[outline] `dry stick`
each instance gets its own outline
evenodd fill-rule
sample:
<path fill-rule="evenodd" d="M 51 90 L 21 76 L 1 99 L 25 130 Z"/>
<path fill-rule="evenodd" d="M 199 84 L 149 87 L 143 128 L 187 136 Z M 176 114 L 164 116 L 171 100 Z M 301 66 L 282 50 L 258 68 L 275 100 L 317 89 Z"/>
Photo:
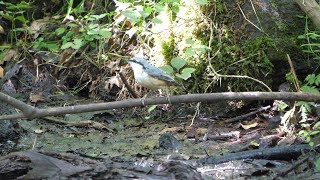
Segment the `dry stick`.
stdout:
<path fill-rule="evenodd" d="M 227 154 L 223 156 L 211 156 L 203 158 L 198 160 L 199 163 L 204 164 L 218 164 L 231 161 L 246 159 L 274 159 L 289 160 L 294 159 L 301 155 L 303 151 L 309 151 L 313 150 L 311 146 L 307 144 L 302 144 L 304 145 L 295 145 L 280 147 L 268 148 L 260 149 L 245 151 L 234 153 Z M 319 146 L 314 149 L 318 152 L 320 151 Z"/>
<path fill-rule="evenodd" d="M 243 119 L 249 117 L 258 113 L 266 110 L 270 108 L 272 106 L 268 105 L 270 106 L 262 107 L 252 112 L 239 116 L 225 120 L 226 123 L 230 123 L 242 120 Z"/>
<path fill-rule="evenodd" d="M 289 62 L 290 67 L 293 77 L 293 82 L 295 86 L 297 92 L 301 91 L 300 88 L 297 76 L 295 72 L 295 70 L 293 64 L 289 55 L 287 53 L 288 64 Z"/>
<path fill-rule="evenodd" d="M 124 76 L 122 72 L 119 72 L 119 75 L 121 79 L 125 86 L 132 95 L 134 98 L 139 98 L 139 96 L 136 92 L 129 84 Z"/>
<path fill-rule="evenodd" d="M 279 177 L 283 177 L 292 171 L 296 168 L 309 160 L 310 156 L 308 156 L 304 157 L 303 159 L 301 159 L 293 164 L 292 166 L 282 171 L 277 173 L 277 176 L 272 179 L 278 179 Z"/>
<path fill-rule="evenodd" d="M 112 109 L 123 108 L 161 104 L 168 104 L 168 97 L 159 97 L 144 99 L 142 104 L 142 99 L 131 99 L 120 101 L 80 105 L 61 107 L 50 108 L 44 109 L 39 109 L 26 104 L 19 100 L 13 98 L 5 94 L 0 92 L 0 100 L 4 101 L 12 106 L 21 110 L 24 114 L 20 114 L 6 115 L 0 116 L 0 120 L 5 120 L 23 118 L 30 118 L 28 119 L 50 116 L 55 116 L 59 115 L 80 113 Z M 223 93 L 218 93 L 196 94 L 181 95 L 175 96 L 170 96 L 170 102 L 173 104 L 185 103 L 200 102 L 216 102 L 226 100 L 281 100 L 304 101 L 311 101 L 313 102 L 320 101 L 320 94 L 305 93 L 295 92 L 290 93 L 288 92 L 227 92 Z"/>

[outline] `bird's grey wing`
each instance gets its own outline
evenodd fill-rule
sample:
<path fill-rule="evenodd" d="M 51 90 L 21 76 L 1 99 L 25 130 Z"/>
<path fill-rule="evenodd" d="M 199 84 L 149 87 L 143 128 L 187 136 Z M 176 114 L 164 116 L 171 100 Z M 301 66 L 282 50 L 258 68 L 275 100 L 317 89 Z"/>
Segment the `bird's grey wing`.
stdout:
<path fill-rule="evenodd" d="M 173 85 L 178 85 L 172 77 L 171 77 L 161 70 L 151 65 L 149 65 L 153 67 L 151 68 L 150 66 L 149 69 L 148 74 L 153 77 L 155 78 L 169 82 Z"/>

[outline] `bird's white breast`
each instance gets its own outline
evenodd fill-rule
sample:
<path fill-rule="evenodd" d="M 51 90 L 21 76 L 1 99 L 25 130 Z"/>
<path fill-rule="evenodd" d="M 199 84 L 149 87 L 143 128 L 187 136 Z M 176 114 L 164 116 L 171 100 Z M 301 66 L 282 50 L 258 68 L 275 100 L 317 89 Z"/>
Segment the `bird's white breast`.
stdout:
<path fill-rule="evenodd" d="M 136 81 L 141 85 L 152 90 L 160 89 L 161 87 L 166 86 L 166 83 L 164 81 L 154 78 L 146 73 L 141 65 L 137 63 L 130 63 L 131 66 L 134 72 L 134 76 Z"/>

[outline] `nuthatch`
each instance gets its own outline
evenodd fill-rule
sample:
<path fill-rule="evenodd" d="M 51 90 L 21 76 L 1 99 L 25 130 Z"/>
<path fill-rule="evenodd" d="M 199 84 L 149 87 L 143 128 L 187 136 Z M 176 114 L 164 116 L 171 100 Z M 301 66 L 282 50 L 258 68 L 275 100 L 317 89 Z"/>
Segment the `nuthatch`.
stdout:
<path fill-rule="evenodd" d="M 154 90 L 161 89 L 170 86 L 174 86 L 178 85 L 174 79 L 168 75 L 166 74 L 158 68 L 148 63 L 145 59 L 138 57 L 133 57 L 133 58 L 126 60 L 131 66 L 133 70 L 134 74 L 134 77 L 137 82 L 144 87 Z"/>

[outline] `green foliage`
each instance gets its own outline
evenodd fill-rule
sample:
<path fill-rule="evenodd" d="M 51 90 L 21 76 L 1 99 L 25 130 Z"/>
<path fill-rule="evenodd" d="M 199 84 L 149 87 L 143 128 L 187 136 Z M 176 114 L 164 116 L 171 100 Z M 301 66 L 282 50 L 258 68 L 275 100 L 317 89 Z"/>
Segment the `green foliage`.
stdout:
<path fill-rule="evenodd" d="M 315 130 L 310 132 L 305 130 L 301 130 L 299 133 L 300 136 L 304 138 L 307 143 L 312 147 L 314 147 L 314 145 L 315 145 L 313 141 L 312 136 L 319 134 L 320 132 L 319 130 Z"/>
<path fill-rule="evenodd" d="M 103 18 L 109 14 L 102 14 L 100 15 L 88 15 L 84 17 L 83 21 L 87 24 L 89 25 L 85 26 L 81 26 L 77 24 L 72 23 L 70 24 L 65 28 L 60 27 L 56 29 L 54 33 L 58 36 L 61 36 L 62 41 L 61 48 L 62 49 L 72 48 L 76 50 L 86 45 L 90 45 L 94 47 L 96 46 L 95 41 L 99 41 L 106 38 L 110 38 L 112 34 L 110 28 L 93 23 L 94 22 L 99 20 Z M 78 30 L 77 35 L 75 31 L 76 28 Z"/>
<path fill-rule="evenodd" d="M 17 32 L 20 31 L 27 31 L 26 29 L 22 28 L 17 29 L 16 27 L 16 23 L 20 23 L 24 24 L 28 23 L 28 21 L 25 16 L 26 10 L 32 8 L 30 4 L 23 1 L 19 3 L 16 4 L 0 1 L 0 5 L 1 4 L 5 6 L 5 9 L 0 11 L 0 16 L 10 21 L 11 23 L 10 37 L 11 43 L 18 40 Z"/>
<path fill-rule="evenodd" d="M 319 93 L 319 88 L 315 87 L 318 86 L 319 86 L 320 73 L 316 76 L 315 74 L 311 74 L 307 76 L 305 80 L 306 84 L 301 87 L 301 91 L 303 92 L 310 93 Z M 310 102 L 300 101 L 295 104 L 299 107 L 300 107 L 299 113 L 300 111 L 302 119 L 300 122 L 306 122 L 307 120 L 308 115 L 311 113 L 311 106 L 314 106 L 315 104 L 314 102 Z"/>
<path fill-rule="evenodd" d="M 315 106 L 315 104 L 314 102 L 310 102 L 300 101 L 296 103 L 296 106 L 300 107 L 299 111 L 301 115 L 301 119 L 300 123 L 304 123 L 301 125 L 304 127 L 310 127 L 310 124 L 306 123 L 307 121 L 308 116 L 311 112 L 311 106 Z M 319 89 L 316 89 L 316 87 L 312 85 L 319 85 L 319 82 L 318 77 L 320 77 L 320 73 L 316 76 L 315 74 L 311 74 L 307 76 L 305 80 L 306 82 L 304 86 L 300 89 L 304 92 L 313 93 L 319 93 Z M 300 136 L 303 137 L 310 146 L 314 146 L 314 143 L 311 137 L 320 133 L 320 124 L 319 122 L 313 125 L 313 130 L 301 130 L 299 133 Z"/>
<path fill-rule="evenodd" d="M 159 68 L 168 74 L 172 74 L 177 77 L 181 79 L 186 80 L 191 77 L 192 73 L 194 73 L 196 69 L 192 68 L 185 67 L 186 63 L 186 62 L 183 58 L 179 57 L 176 57 L 171 60 L 171 66 L 169 65 L 163 66 Z M 183 68 L 184 67 L 186 68 Z"/>
<path fill-rule="evenodd" d="M 174 46 L 175 46 L 173 37 L 170 37 L 170 40 L 167 42 L 162 42 L 161 49 L 162 47 L 162 53 L 164 57 L 164 59 L 169 61 L 170 60 L 174 57 Z"/>
<path fill-rule="evenodd" d="M 307 82 L 306 85 L 314 85 L 319 86 L 320 84 L 320 74 L 316 75 L 314 74 L 310 74 L 306 77 L 305 81 Z"/>
<path fill-rule="evenodd" d="M 320 158 L 318 158 L 315 163 L 315 168 L 318 173 L 320 173 Z"/>
<path fill-rule="evenodd" d="M 247 40 L 244 44 L 240 44 L 234 45 L 230 43 L 230 39 L 227 37 L 222 38 L 222 44 L 212 45 L 212 47 L 216 46 L 220 47 L 219 50 L 219 54 L 216 55 L 214 61 L 212 61 L 212 66 L 216 69 L 219 74 L 226 75 L 236 75 L 247 76 L 255 78 L 261 80 L 268 85 L 272 83 L 272 78 L 268 76 L 273 73 L 273 65 L 270 60 L 267 53 L 271 49 L 275 49 L 274 41 L 269 37 L 264 36 L 253 39 Z M 240 78 L 233 78 L 228 80 L 228 82 L 222 85 L 230 87 L 234 91 L 258 91 L 265 90 L 265 87 L 261 86 L 257 86 L 257 83 L 251 80 Z M 215 52 L 215 50 L 212 51 Z"/>
<path fill-rule="evenodd" d="M 306 40 L 307 43 L 300 46 L 303 48 L 303 52 L 308 53 L 314 55 L 316 59 L 320 59 L 320 35 L 314 32 L 309 32 L 302 35 L 298 36 L 298 39 L 302 40 Z"/>
<path fill-rule="evenodd" d="M 180 0 L 170 0 L 150 1 L 144 2 L 127 0 L 121 3 L 118 2 L 118 9 L 122 9 L 122 15 L 123 15 L 131 22 L 133 26 L 141 27 L 141 31 L 143 29 L 143 25 L 147 23 L 148 22 L 159 23 L 163 22 L 159 19 L 155 17 L 156 13 L 158 13 L 164 11 L 166 6 L 169 7 L 169 11 L 173 13 L 175 13 L 179 12 L 179 10 Z"/>

